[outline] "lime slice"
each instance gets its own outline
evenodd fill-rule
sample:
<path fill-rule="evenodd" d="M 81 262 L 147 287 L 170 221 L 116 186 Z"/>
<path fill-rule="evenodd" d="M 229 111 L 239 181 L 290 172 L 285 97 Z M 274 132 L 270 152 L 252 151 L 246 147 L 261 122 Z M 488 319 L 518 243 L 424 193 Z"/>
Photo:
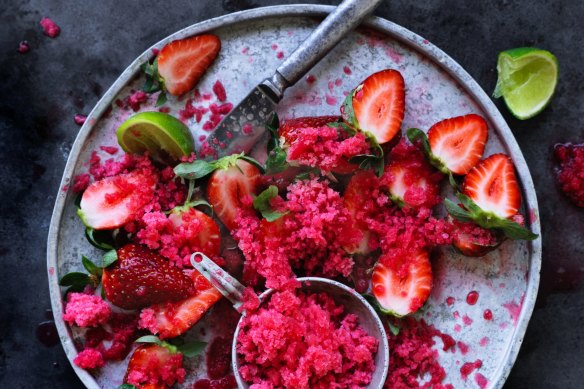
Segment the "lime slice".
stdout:
<path fill-rule="evenodd" d="M 558 63 L 556 57 L 548 51 L 535 48 L 525 47 L 504 51 L 499 54 L 497 67 L 498 73 L 498 79 L 494 95 L 497 98 L 502 96 L 513 115 L 522 120 L 535 116 L 547 106 L 553 95 L 558 81 Z"/>
<path fill-rule="evenodd" d="M 194 150 L 194 140 L 187 126 L 177 119 L 170 115 L 160 112 L 142 112 L 134 115 L 121 124 L 117 131 L 117 136 L 118 142 L 124 151 L 134 154 L 142 154 L 147 151 L 150 157 L 161 163 L 173 165 L 180 161 L 181 157 L 190 155 Z"/>

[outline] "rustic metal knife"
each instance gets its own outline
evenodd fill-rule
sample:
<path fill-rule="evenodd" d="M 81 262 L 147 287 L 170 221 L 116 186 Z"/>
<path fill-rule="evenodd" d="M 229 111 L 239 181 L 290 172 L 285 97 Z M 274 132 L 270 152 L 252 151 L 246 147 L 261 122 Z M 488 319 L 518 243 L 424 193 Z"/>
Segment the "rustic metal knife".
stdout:
<path fill-rule="evenodd" d="M 208 143 L 216 152 L 216 157 L 242 152 L 248 152 L 266 131 L 266 123 L 281 99 L 286 88 L 294 84 L 338 43 L 346 34 L 358 26 L 364 18 L 370 14 L 383 0 L 345 0 L 336 8 L 276 70 L 274 74 L 257 85 L 221 122 L 208 138 Z"/>

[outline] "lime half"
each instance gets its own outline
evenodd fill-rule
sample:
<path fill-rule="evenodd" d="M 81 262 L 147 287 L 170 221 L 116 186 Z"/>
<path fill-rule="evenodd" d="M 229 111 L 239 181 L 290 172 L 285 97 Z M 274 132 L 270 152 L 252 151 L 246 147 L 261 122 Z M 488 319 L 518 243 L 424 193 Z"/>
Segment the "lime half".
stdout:
<path fill-rule="evenodd" d="M 544 109 L 550 101 L 556 88 L 558 77 L 558 63 L 556 57 L 548 51 L 535 48 L 525 47 L 504 51 L 499 54 L 497 67 L 498 79 L 494 95 L 497 98 L 502 96 L 513 115 L 520 119 L 527 119 L 536 115 Z"/>
<path fill-rule="evenodd" d="M 124 151 L 134 154 L 142 154 L 147 151 L 150 157 L 161 163 L 173 165 L 180 162 L 181 157 L 190 155 L 194 150 L 194 140 L 187 126 L 173 116 L 160 112 L 142 112 L 134 115 L 121 124 L 117 131 L 117 136 L 118 142 Z"/>

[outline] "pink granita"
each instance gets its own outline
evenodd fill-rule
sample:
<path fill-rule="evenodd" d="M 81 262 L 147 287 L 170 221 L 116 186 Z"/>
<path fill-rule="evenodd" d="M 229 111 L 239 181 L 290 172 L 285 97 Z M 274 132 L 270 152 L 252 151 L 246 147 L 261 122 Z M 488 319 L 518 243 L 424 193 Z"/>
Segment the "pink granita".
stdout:
<path fill-rule="evenodd" d="M 113 312 L 110 319 L 107 323 L 108 331 L 103 327 L 97 327 L 91 328 L 86 332 L 84 348 L 90 348 L 98 350 L 102 355 L 103 359 L 107 361 L 112 360 L 123 360 L 129 352 L 133 343 L 138 338 L 138 317 L 134 314 L 125 314 Z"/>
<path fill-rule="evenodd" d="M 378 347 L 378 340 L 368 334 L 359 325 L 357 316 L 345 313 L 343 305 L 337 305 L 331 297 L 325 293 L 306 293 L 288 290 L 275 293 L 256 313 L 243 317 L 237 342 L 237 349 L 240 365 L 239 372 L 245 381 L 252 384 L 249 388 L 267 388 L 272 387 L 295 388 L 365 388 L 370 382 L 375 369 L 374 356 Z"/>
<path fill-rule="evenodd" d="M 369 145 L 365 137 L 362 133 L 358 133 L 353 136 L 347 136 L 345 131 L 333 127 L 325 126 L 318 127 L 309 127 L 297 128 L 291 131 L 286 134 L 286 141 L 289 145 L 287 152 L 287 157 L 288 161 L 303 165 L 320 168 L 325 173 L 336 170 L 340 168 L 339 173 L 347 173 L 345 166 L 350 158 L 357 155 L 369 153 Z"/>
<path fill-rule="evenodd" d="M 559 163 L 559 167 L 557 171 L 557 180 L 562 191 L 579 207 L 584 207 L 584 144 L 575 145 L 569 144 L 560 144 L 555 146 L 554 153 L 556 158 Z"/>
<path fill-rule="evenodd" d="M 89 174 L 85 173 L 84 173 L 74 177 L 73 182 L 73 192 L 77 193 L 81 193 L 82 192 L 89 186 L 91 178 Z"/>
<path fill-rule="evenodd" d="M 266 279 L 266 286 L 270 288 L 281 288 L 293 277 L 292 268 L 297 269 L 308 275 L 318 275 L 327 277 L 348 276 L 353 268 L 353 259 L 343 250 L 343 245 L 352 244 L 361 237 L 359 232 L 355 230 L 350 222 L 350 214 L 344 206 L 339 193 L 330 188 L 328 182 L 313 179 L 295 182 L 289 186 L 286 201 L 281 204 L 282 210 L 287 212 L 285 216 L 271 223 L 264 219 L 260 221 L 255 214 L 241 216 L 238 222 L 239 228 L 233 233 L 246 259 L 245 263 L 247 279 L 253 286 L 258 280 L 253 278 L 254 272 Z"/>
<path fill-rule="evenodd" d="M 74 360 L 74 363 L 78 366 L 84 369 L 91 369 L 103 367 L 105 363 L 101 353 L 98 350 L 90 348 L 86 348 L 77 355 Z"/>
<path fill-rule="evenodd" d="M 80 114 L 76 114 L 74 117 L 74 121 L 77 125 L 82 126 L 85 122 L 88 116 Z"/>
<path fill-rule="evenodd" d="M 60 27 L 51 19 L 47 17 L 43 17 L 45 18 L 41 19 L 40 24 L 42 26 L 44 34 L 52 38 L 53 38 L 57 37 L 60 33 Z"/>
<path fill-rule="evenodd" d="M 423 319 L 419 321 L 411 317 L 405 317 L 400 323 L 400 332 L 396 336 L 387 331 L 390 351 L 390 360 L 389 373 L 384 386 L 387 389 L 453 389 L 453 385 L 441 383 L 447 375 L 444 369 L 438 362 L 438 351 L 432 347 L 436 344 L 434 337 L 442 338 L 444 352 L 451 349 L 457 344 L 452 337 L 439 331 L 432 326 L 427 324 Z"/>
<path fill-rule="evenodd" d="M 220 102 L 225 102 L 227 97 L 225 89 L 221 81 L 217 80 L 213 85 L 212 89 L 215 94 L 217 98 Z"/>
<path fill-rule="evenodd" d="M 111 312 L 110 306 L 98 296 L 82 293 L 68 293 L 67 302 L 63 319 L 71 325 L 75 324 L 80 327 L 94 327 L 104 323 L 110 318 Z"/>
<path fill-rule="evenodd" d="M 140 108 L 141 105 L 148 100 L 148 94 L 141 90 L 137 90 L 139 91 L 135 91 L 129 96 L 125 100 L 128 106 L 131 107 L 134 112 L 137 112 Z"/>

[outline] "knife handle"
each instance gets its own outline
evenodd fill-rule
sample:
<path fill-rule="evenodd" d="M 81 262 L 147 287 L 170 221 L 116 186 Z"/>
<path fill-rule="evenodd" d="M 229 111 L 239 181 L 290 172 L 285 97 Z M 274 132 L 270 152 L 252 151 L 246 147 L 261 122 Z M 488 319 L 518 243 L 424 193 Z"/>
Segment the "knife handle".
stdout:
<path fill-rule="evenodd" d="M 358 26 L 383 0 L 345 0 L 331 13 L 322 22 L 303 42 L 277 69 L 275 74 L 269 79 L 277 89 L 276 93 L 280 94 L 280 98 L 287 87 L 294 84 L 310 69 L 322 58 L 349 32 Z"/>

